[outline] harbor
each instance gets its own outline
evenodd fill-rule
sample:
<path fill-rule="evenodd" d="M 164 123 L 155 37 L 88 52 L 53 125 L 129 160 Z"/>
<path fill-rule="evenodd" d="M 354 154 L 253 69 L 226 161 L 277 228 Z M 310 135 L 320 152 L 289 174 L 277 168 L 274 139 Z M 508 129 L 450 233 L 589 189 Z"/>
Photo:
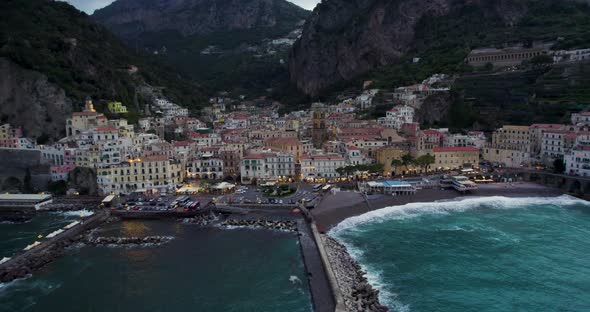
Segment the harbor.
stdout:
<path fill-rule="evenodd" d="M 0 282 L 9 284 L 18 282 L 18 280 L 39 274 L 40 270 L 51 266 L 72 252 L 70 247 L 82 244 L 84 249 L 105 246 L 121 246 L 125 248 L 143 248 L 140 246 L 152 246 L 152 248 L 163 248 L 164 244 L 169 244 L 176 239 L 166 236 L 130 236 L 125 233 L 121 236 L 95 236 L 103 231 L 118 224 L 124 228 L 129 224 L 140 222 L 149 222 L 149 224 L 170 223 L 182 224 L 189 227 L 196 226 L 206 229 L 219 229 L 229 231 L 242 230 L 269 231 L 295 235 L 298 241 L 300 258 L 306 273 L 300 280 L 308 285 L 310 304 L 314 311 L 330 312 L 335 310 L 333 288 L 326 275 L 325 264 L 321 256 L 310 223 L 309 214 L 305 208 L 290 204 L 252 207 L 222 205 L 218 208 L 208 204 L 204 208 L 188 211 L 182 209 L 154 210 L 111 209 L 94 207 L 93 214 L 78 221 L 74 221 L 39 238 L 11 257 L 5 257 L 0 265 Z"/>

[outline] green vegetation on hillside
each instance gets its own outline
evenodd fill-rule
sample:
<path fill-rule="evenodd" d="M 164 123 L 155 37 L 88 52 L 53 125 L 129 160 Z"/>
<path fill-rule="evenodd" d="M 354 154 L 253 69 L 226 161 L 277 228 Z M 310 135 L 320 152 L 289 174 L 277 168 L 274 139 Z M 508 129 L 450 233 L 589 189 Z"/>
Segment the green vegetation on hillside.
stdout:
<path fill-rule="evenodd" d="M 116 38 L 101 26 L 96 24 L 87 16 L 65 2 L 38 0 L 5 0 L 0 3 L 0 57 L 6 57 L 25 68 L 37 71 L 46 75 L 50 81 L 55 83 L 65 90 L 67 95 L 79 103 L 88 95 L 95 99 L 120 100 L 132 110 L 137 111 L 143 108 L 143 103 L 148 101 L 136 95 L 136 88 L 146 83 L 156 87 L 162 87 L 164 94 L 174 101 L 192 108 L 199 108 L 204 101 L 199 87 L 168 68 L 162 66 L 155 60 L 133 54 Z M 136 65 L 140 70 L 135 74 L 128 74 L 129 65 Z"/>
<path fill-rule="evenodd" d="M 116 34 L 120 35 L 129 46 L 151 52 L 158 51 L 158 58 L 177 70 L 195 79 L 204 87 L 213 91 L 232 91 L 251 96 L 258 96 L 266 93 L 266 89 L 277 86 L 276 80 L 282 86 L 288 79 L 287 67 L 288 47 L 271 47 L 275 54 L 267 53 L 264 40 L 284 37 L 294 30 L 300 22 L 309 16 L 310 12 L 303 9 L 288 1 L 281 0 L 267 1 L 249 0 L 243 1 L 236 7 L 229 1 L 208 0 L 195 3 L 187 2 L 169 6 L 177 7 L 177 11 L 164 9 L 160 12 L 153 12 L 154 7 L 166 5 L 168 1 L 137 1 L 136 6 L 143 8 L 151 14 L 160 14 L 163 19 L 173 20 L 178 17 L 177 24 L 163 26 L 158 30 L 142 31 L 144 20 L 140 17 L 132 23 L 114 23 L 111 18 L 127 14 L 128 7 L 121 3 L 116 2 L 96 12 L 93 16 L 98 22 L 102 22 Z M 214 25 L 204 26 L 202 20 L 196 20 L 190 26 L 194 33 L 188 34 L 176 31 L 187 23 L 185 16 L 190 15 L 207 21 L 220 12 L 224 12 L 235 18 L 235 23 L 240 25 L 240 19 L 260 19 L 251 29 L 236 29 L 236 25 L 221 18 L 214 20 Z M 257 6 L 261 6 L 259 11 L 240 12 Z M 212 46 L 210 55 L 201 53 Z M 202 12 L 209 10 L 213 11 L 209 15 Z M 266 21 L 272 19 L 277 23 L 273 23 Z"/>
<path fill-rule="evenodd" d="M 414 46 L 398 63 L 378 69 L 362 77 L 363 80 L 375 80 L 374 87 L 386 89 L 419 82 L 436 73 L 470 75 L 459 81 L 456 91 L 465 97 L 458 96 L 456 102 L 451 105 L 449 119 L 444 125 L 457 129 L 468 128 L 474 126 L 488 128 L 503 123 L 525 124 L 533 122 L 560 122 L 572 111 L 578 111 L 590 105 L 590 93 L 587 88 L 590 77 L 589 65 L 558 66 L 551 69 L 536 68 L 526 72 L 510 73 L 497 76 L 493 74 L 478 75 L 477 72 L 486 72 L 490 69 L 474 70 L 463 61 L 472 49 L 480 47 L 500 47 L 521 44 L 527 46 L 535 42 L 557 42 L 553 49 L 590 48 L 590 7 L 585 3 L 558 1 L 525 0 L 526 12 L 516 25 L 511 25 L 501 16 L 481 6 L 471 5 L 441 17 L 423 17 L 417 26 Z M 546 60 L 539 58 L 534 64 L 544 64 Z M 419 63 L 412 63 L 412 57 L 420 57 Z"/>

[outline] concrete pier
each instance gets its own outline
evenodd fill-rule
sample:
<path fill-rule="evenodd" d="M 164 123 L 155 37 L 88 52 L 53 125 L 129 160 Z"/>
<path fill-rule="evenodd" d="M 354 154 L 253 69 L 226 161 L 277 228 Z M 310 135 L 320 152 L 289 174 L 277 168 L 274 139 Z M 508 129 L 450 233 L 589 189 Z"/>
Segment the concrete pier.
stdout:
<path fill-rule="evenodd" d="M 64 248 L 75 242 L 78 236 L 86 231 L 98 226 L 108 218 L 111 213 L 107 210 L 99 210 L 93 215 L 85 219 L 81 222 L 74 226 L 66 229 L 61 233 L 52 238 L 43 240 L 37 245 L 12 257 L 10 260 L 0 264 L 0 282 L 5 283 L 16 279 L 25 277 L 30 274 L 39 269 L 64 253 Z"/>
<path fill-rule="evenodd" d="M 308 274 L 308 278 L 310 287 L 310 291 L 315 312 L 337 312 L 346 311 L 337 308 L 333 291 L 330 281 L 317 241 L 316 236 L 308 223 L 301 219 L 298 222 L 299 239 L 304 262 Z"/>

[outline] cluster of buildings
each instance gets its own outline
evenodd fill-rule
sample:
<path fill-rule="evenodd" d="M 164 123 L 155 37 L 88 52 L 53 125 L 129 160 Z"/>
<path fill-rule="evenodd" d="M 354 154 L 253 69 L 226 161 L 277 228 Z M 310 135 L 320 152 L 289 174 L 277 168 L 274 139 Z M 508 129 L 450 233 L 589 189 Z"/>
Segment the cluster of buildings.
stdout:
<path fill-rule="evenodd" d="M 482 132 L 452 133 L 447 129 L 421 129 L 415 118 L 415 112 L 428 96 L 449 90 L 440 86 L 448 77 L 436 74 L 421 84 L 398 88 L 386 95 L 396 104 L 380 118 L 371 120 L 359 118 L 358 113 L 372 106 L 377 91 L 368 89 L 361 94 L 342 99 L 334 105 L 315 103 L 308 109 L 280 115 L 278 103 L 262 98 L 253 100 L 233 99 L 226 94 L 210 99 L 210 105 L 201 111 L 198 118 L 192 116 L 187 109 L 162 98 L 154 98 L 155 115 L 138 119 L 137 124 L 130 124 L 124 119 L 110 119 L 95 110 L 92 101 L 88 99 L 83 110 L 72 114 L 66 121 L 66 137 L 51 145 L 38 145 L 23 136 L 22 131 L 9 125 L 0 125 L 0 148 L 40 150 L 43 159 L 50 167 L 52 181 L 67 180 L 70 172 L 78 166 L 95 170 L 98 187 L 105 194 L 126 194 L 134 192 L 171 192 L 184 183 L 202 183 L 206 181 L 226 181 L 254 184 L 295 181 L 324 182 L 346 179 L 351 171 L 355 176 L 370 165 L 381 164 L 383 176 L 401 176 L 437 171 L 470 171 L 478 168 L 483 161 L 499 166 L 517 167 L 551 163 L 557 159 L 564 160 L 568 174 L 590 175 L 590 113 L 572 114 L 570 124 L 535 124 L 528 126 L 505 126 L 487 135 Z M 117 102 L 109 102 L 108 109 L 115 112 L 125 112 L 127 107 Z"/>

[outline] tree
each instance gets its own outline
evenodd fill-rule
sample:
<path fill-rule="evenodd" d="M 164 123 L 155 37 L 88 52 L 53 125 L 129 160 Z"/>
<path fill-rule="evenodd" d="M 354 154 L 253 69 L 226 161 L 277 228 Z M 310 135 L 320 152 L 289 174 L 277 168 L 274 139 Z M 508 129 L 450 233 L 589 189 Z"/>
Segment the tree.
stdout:
<path fill-rule="evenodd" d="M 409 166 L 414 164 L 415 163 L 415 159 L 409 154 L 404 154 L 401 159 L 403 166 L 405 166 L 405 167 L 407 171 Z"/>
<path fill-rule="evenodd" d="M 403 166 L 403 164 L 402 160 L 398 159 L 393 159 L 391 163 L 392 168 L 394 173 L 391 175 L 397 174 L 397 169 L 402 166 Z"/>
<path fill-rule="evenodd" d="M 429 154 L 424 155 L 420 156 L 415 160 L 415 164 L 419 166 L 423 169 L 423 172 L 427 172 L 429 166 L 435 163 L 435 157 Z"/>
<path fill-rule="evenodd" d="M 49 182 L 48 187 L 48 191 L 55 195 L 65 195 L 67 191 L 67 182 L 63 180 L 58 180 L 60 181 L 53 181 Z M 129 188 L 129 184 L 125 185 Z"/>
<path fill-rule="evenodd" d="M 29 168 L 26 168 L 25 176 L 23 182 L 23 189 L 24 193 L 32 193 L 33 191 L 33 189 L 31 181 L 31 173 Z"/>
<path fill-rule="evenodd" d="M 553 59 L 550 55 L 544 54 L 542 55 L 537 55 L 530 59 L 530 63 L 534 65 L 552 64 L 553 63 Z"/>
<path fill-rule="evenodd" d="M 561 159 L 555 159 L 553 163 L 553 169 L 555 173 L 563 173 L 566 169 L 566 167 L 564 161 Z"/>

